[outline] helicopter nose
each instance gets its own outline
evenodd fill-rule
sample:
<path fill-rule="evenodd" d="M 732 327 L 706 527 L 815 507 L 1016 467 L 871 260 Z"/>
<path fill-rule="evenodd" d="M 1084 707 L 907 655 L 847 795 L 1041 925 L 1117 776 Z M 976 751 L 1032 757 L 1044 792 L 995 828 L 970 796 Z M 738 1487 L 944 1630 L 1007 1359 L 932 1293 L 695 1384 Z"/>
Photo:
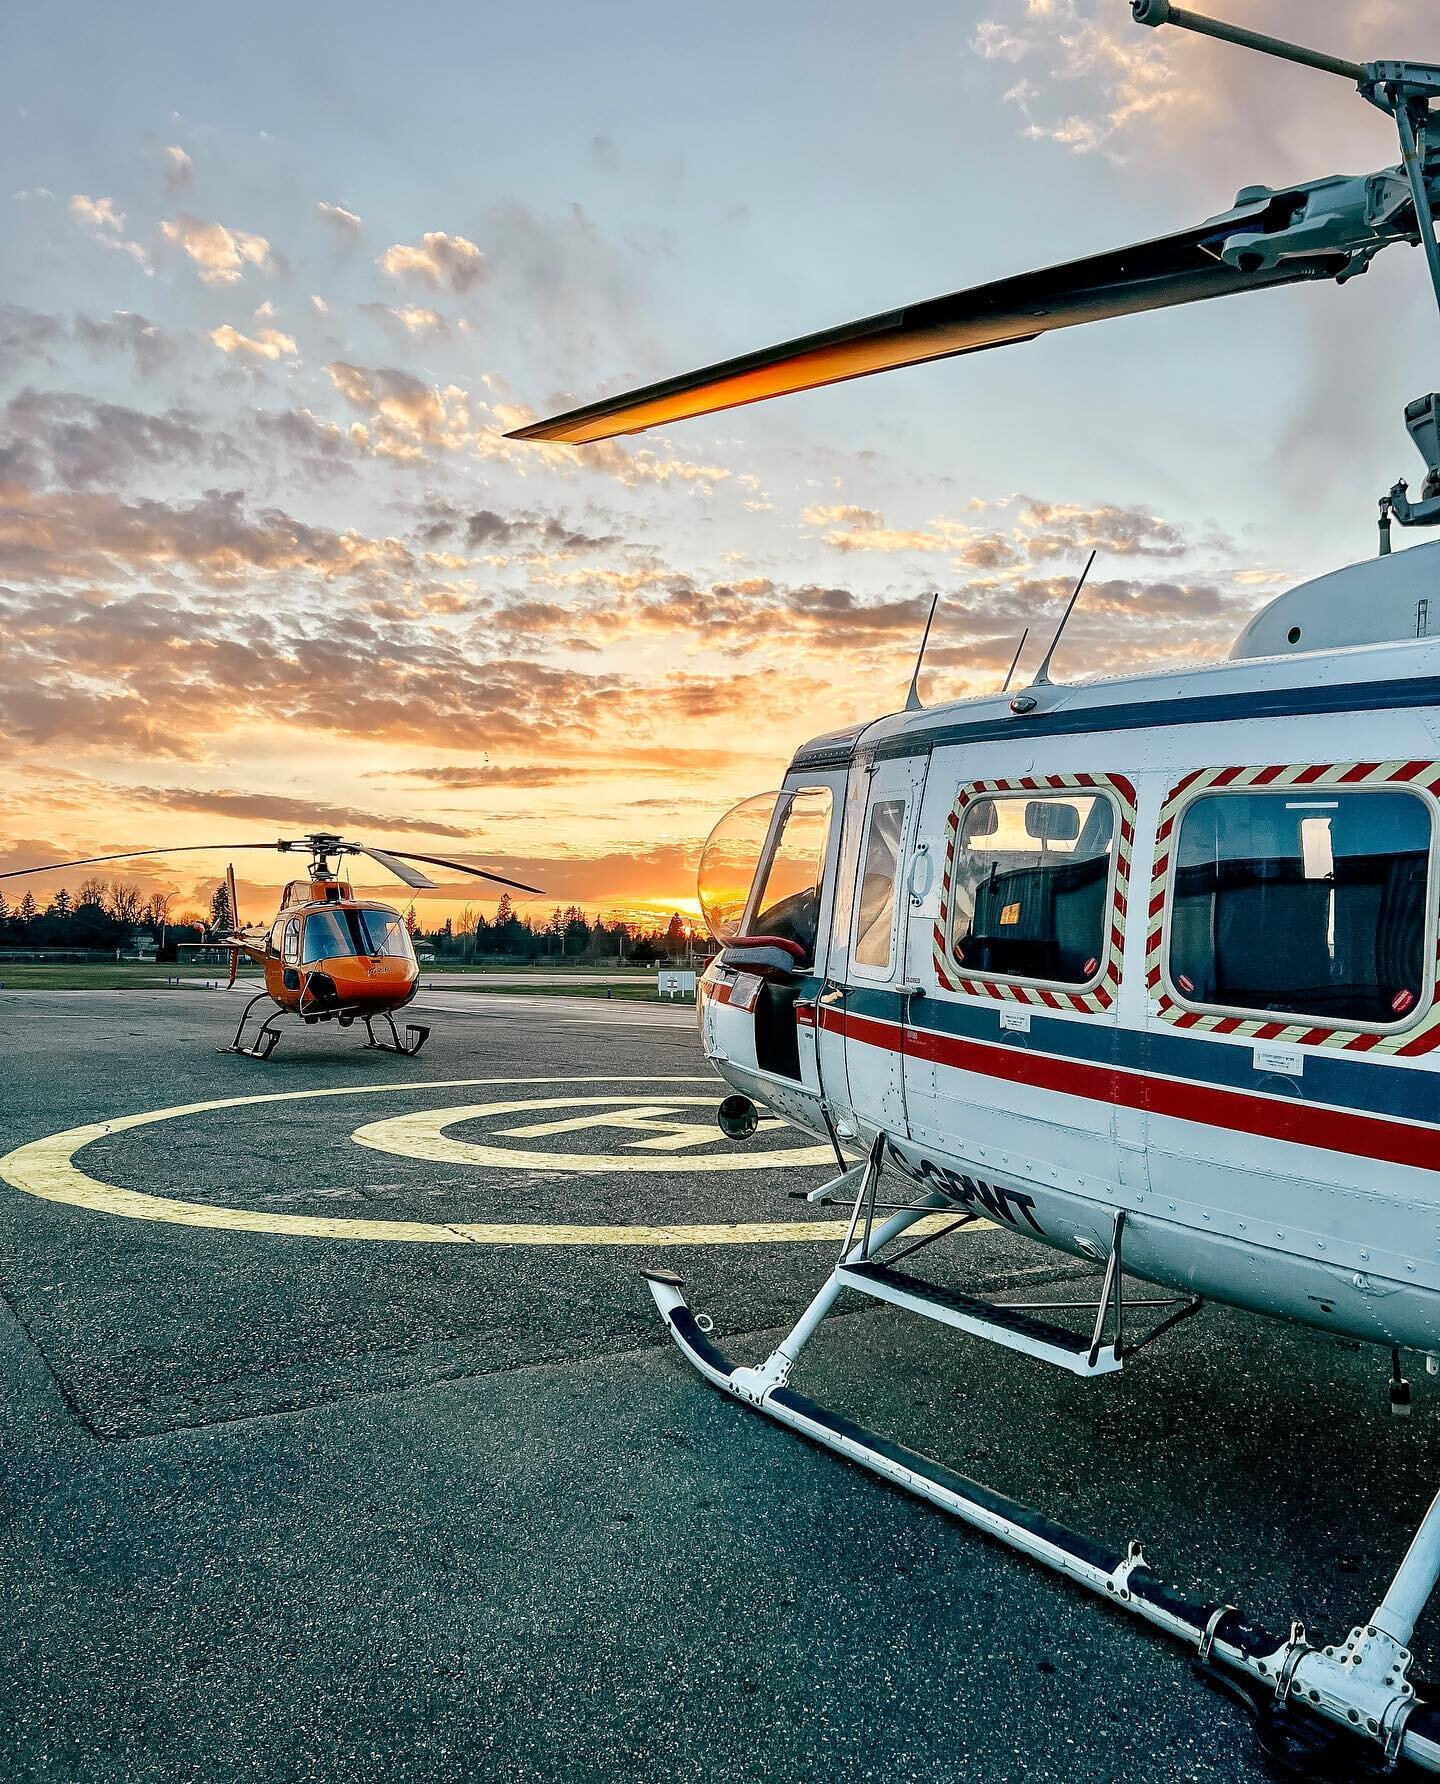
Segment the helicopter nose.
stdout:
<path fill-rule="evenodd" d="M 334 959 L 321 963 L 324 974 L 333 983 L 337 1000 L 349 1004 L 378 1003 L 392 1001 L 411 987 L 418 973 L 407 961 L 385 957 L 377 958 L 355 957 Z"/>

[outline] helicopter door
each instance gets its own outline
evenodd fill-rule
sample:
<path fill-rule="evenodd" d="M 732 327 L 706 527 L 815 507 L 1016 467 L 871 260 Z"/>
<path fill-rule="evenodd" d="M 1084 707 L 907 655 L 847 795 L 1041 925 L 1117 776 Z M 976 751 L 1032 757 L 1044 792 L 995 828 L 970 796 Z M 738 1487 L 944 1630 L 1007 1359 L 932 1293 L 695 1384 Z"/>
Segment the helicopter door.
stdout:
<path fill-rule="evenodd" d="M 915 851 L 916 827 L 929 756 L 870 763 L 854 772 L 847 809 L 847 833 L 825 988 L 820 997 L 818 1044 L 821 1082 L 830 1107 L 855 1123 L 903 1135 L 907 1131 L 901 1034 L 908 1011 L 907 970 L 910 919 L 915 876 L 928 868 L 927 850 Z"/>

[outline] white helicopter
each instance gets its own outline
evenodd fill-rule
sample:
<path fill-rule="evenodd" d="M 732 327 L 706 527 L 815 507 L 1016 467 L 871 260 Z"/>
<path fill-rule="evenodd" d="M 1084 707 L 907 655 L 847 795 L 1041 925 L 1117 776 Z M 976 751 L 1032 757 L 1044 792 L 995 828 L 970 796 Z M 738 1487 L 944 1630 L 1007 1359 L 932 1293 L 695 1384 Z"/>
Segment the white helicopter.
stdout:
<path fill-rule="evenodd" d="M 1411 1634 L 1440 1574 L 1440 1497 L 1432 1504 L 1381 1603 L 1339 1643 L 1269 1634 L 1226 1603 L 1191 1603 L 1152 1573 L 1138 1544 L 1119 1555 L 824 1408 L 786 1386 L 796 1357 L 847 1289 L 1090 1378 L 1114 1371 L 1209 1299 L 1391 1348 L 1391 1407 L 1409 1410 L 1399 1352 L 1440 1353 L 1440 541 L 1391 556 L 1390 526 L 1440 523 L 1440 396 L 1426 395 L 1405 413 L 1428 470 L 1418 501 L 1401 481 L 1381 502 L 1381 556 L 1290 590 L 1252 619 L 1223 664 L 1059 687 L 1043 667 L 1025 690 L 923 710 L 913 680 L 905 711 L 807 743 L 780 790 L 739 806 L 711 833 L 700 871 L 701 904 L 721 950 L 701 983 L 706 1052 L 731 1086 L 721 1124 L 736 1139 L 755 1131 L 758 1104 L 833 1141 L 841 1174 L 810 1199 L 850 1203 L 849 1232 L 833 1270 L 793 1329 L 762 1365 L 734 1366 L 689 1310 L 673 1273 L 645 1273 L 675 1341 L 710 1383 L 1180 1638 L 1275 1717 L 1358 1742 L 1382 1766 L 1404 1759 L 1440 1773 L 1440 1710 L 1423 1705 L 1409 1679 Z M 1018 341 L 1080 322 L 1301 280 L 1354 277 L 1390 242 L 1421 244 L 1440 301 L 1440 64 L 1345 61 L 1151 0 L 1132 0 L 1137 23 L 1180 26 L 1350 79 L 1398 127 L 1403 162 L 1371 175 L 1241 191 L 1232 210 L 1169 237 L 874 317 L 611 399 L 520 430 L 520 437 L 587 442 L 871 372 Z M 910 1267 L 921 1247 L 982 1218 L 1104 1267 L 1089 1330 L 925 1282 Z M 1126 1275 L 1165 1291 L 1126 1303 Z"/>

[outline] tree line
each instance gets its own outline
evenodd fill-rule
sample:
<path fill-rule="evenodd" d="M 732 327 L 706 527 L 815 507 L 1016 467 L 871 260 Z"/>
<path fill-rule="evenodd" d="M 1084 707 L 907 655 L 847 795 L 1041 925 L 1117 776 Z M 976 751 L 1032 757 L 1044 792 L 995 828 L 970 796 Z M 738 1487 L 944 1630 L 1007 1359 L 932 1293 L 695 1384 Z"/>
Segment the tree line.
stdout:
<path fill-rule="evenodd" d="M 28 887 L 14 904 L 0 887 L 0 946 L 36 948 L 116 949 L 130 945 L 137 932 L 147 931 L 168 942 L 204 940 L 206 928 L 204 915 L 191 909 L 172 915 L 176 894 L 151 893 L 147 898 L 136 885 L 122 879 L 110 880 L 96 876 L 86 879 L 75 894 L 63 886 L 41 905 Z"/>
<path fill-rule="evenodd" d="M 518 914 L 508 893 L 501 896 L 494 917 L 489 919 L 479 905 L 466 904 L 453 922 L 449 919 L 430 934 L 412 929 L 419 943 L 428 943 L 440 959 L 467 960 L 503 958 L 537 963 L 633 961 L 639 965 L 682 960 L 710 951 L 704 939 L 680 913 L 673 913 L 665 924 L 646 925 L 623 919 L 590 918 L 578 905 L 556 906 L 547 918 Z"/>
<path fill-rule="evenodd" d="M 519 914 L 508 893 L 502 895 L 492 918 L 477 904 L 465 904 L 457 917 L 428 930 L 422 926 L 413 903 L 406 914 L 407 927 L 416 944 L 451 962 L 503 959 L 538 963 L 633 961 L 638 964 L 685 960 L 708 950 L 703 938 L 679 912 L 660 925 L 590 916 L 579 905 L 556 906 L 547 917 Z M 168 953 L 179 942 L 201 942 L 232 927 L 234 920 L 224 882 L 216 886 L 207 912 L 176 908 L 177 894 L 144 894 L 128 880 L 90 877 L 73 894 L 63 886 L 42 905 L 28 888 L 14 904 L 0 887 L 0 948 L 123 949 L 145 935 Z"/>

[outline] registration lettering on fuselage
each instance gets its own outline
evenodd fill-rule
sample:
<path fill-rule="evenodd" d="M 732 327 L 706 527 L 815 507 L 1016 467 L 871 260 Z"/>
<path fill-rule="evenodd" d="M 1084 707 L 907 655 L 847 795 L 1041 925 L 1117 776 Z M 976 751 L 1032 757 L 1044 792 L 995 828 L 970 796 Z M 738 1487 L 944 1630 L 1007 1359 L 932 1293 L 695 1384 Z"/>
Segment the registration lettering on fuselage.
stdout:
<path fill-rule="evenodd" d="M 969 1209 L 981 1208 L 990 1216 L 1020 1230 L 1022 1221 L 1037 1234 L 1045 1231 L 1034 1215 L 1034 1199 L 1025 1193 L 1004 1188 L 942 1166 L 927 1157 L 913 1162 L 901 1152 L 893 1140 L 886 1139 L 886 1157 L 900 1171 L 920 1186 L 941 1191 L 960 1206 Z"/>

